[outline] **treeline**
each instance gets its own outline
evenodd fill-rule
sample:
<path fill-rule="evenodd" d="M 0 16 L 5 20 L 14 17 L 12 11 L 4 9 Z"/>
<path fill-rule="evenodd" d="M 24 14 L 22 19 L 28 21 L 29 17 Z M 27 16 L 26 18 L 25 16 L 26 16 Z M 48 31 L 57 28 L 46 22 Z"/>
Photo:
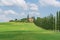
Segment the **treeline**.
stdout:
<path fill-rule="evenodd" d="M 28 14 L 27 17 L 28 18 L 17 19 L 13 20 L 9 20 L 9 22 L 24 22 L 28 23 L 29 22 L 33 22 L 34 21 L 34 17 L 32 17 L 30 18 Z"/>
<path fill-rule="evenodd" d="M 11 20 L 8 22 L 28 22 L 27 19 L 28 18 L 21 18 L 23 19 L 18 20 L 20 19 Z"/>
<path fill-rule="evenodd" d="M 38 26 L 48 30 L 53 30 L 55 25 L 54 26 L 55 22 L 54 21 L 55 19 L 51 13 L 49 16 L 43 18 L 37 17 L 37 19 L 33 22 Z"/>
<path fill-rule="evenodd" d="M 43 18 L 37 17 L 37 19 L 35 19 L 35 17 L 31 17 L 31 18 L 29 18 L 29 15 L 27 15 L 27 18 L 23 18 L 19 20 L 18 19 L 15 19 L 15 20 L 11 20 L 9 22 L 26 22 L 27 23 L 27 22 L 31 22 L 31 21 L 34 22 L 35 25 L 36 25 L 39 27 L 46 29 L 46 30 L 54 30 L 54 31 L 60 31 L 60 11 L 57 12 L 56 15 L 51 14 L 49 16 L 43 17 Z M 30 20 L 29 19 L 30 19 Z M 32 20 L 33 19 L 33 20 Z"/>
<path fill-rule="evenodd" d="M 58 11 L 55 16 L 52 14 L 48 15 L 50 16 L 44 17 L 43 18 L 37 17 L 37 18 L 34 22 L 36 25 L 40 27 L 48 30 L 51 30 L 58 31 L 56 30 L 60 31 L 60 11 Z"/>

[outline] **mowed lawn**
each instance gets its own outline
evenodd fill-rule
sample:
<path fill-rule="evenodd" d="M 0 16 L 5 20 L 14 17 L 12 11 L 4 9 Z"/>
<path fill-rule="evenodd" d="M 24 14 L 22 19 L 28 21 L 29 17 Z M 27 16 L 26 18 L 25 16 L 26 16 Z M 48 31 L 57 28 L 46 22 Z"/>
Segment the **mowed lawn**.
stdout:
<path fill-rule="evenodd" d="M 0 23 L 0 40 L 60 40 L 60 33 L 58 32 L 49 31 L 36 26 L 34 23 L 19 23 L 17 22 L 13 23 L 15 22 L 9 23 L 10 22 L 6 23 Z"/>

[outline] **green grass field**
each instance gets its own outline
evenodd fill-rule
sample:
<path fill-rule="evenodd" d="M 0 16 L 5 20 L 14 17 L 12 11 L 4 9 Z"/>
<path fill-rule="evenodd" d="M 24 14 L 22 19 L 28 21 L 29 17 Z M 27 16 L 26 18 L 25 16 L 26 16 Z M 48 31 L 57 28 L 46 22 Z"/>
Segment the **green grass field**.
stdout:
<path fill-rule="evenodd" d="M 38 27 L 35 25 L 33 24 L 35 23 L 20 23 L 14 22 L 16 23 L 13 22 L 11 23 L 0 23 L 0 40 L 60 40 L 60 33 L 46 30 Z"/>

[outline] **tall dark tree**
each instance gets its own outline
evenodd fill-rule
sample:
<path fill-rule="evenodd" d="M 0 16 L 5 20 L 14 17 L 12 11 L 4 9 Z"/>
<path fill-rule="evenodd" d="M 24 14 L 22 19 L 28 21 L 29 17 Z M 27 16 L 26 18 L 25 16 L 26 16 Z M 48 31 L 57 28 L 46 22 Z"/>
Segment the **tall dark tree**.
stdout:
<path fill-rule="evenodd" d="M 50 14 L 49 19 L 49 25 L 53 31 L 54 27 L 55 29 L 54 25 L 54 21 L 53 14 Z"/>
<path fill-rule="evenodd" d="M 15 19 L 15 22 L 19 21 L 17 20 L 19 19 Z"/>
<path fill-rule="evenodd" d="M 27 16 L 27 20 L 29 23 L 29 13 Z"/>
<path fill-rule="evenodd" d="M 60 30 L 60 11 L 58 11 L 57 14 L 57 23 L 56 21 L 57 25 L 56 23 L 57 27 L 57 30 Z"/>
<path fill-rule="evenodd" d="M 60 10 L 59 12 L 59 31 L 60 29 Z"/>

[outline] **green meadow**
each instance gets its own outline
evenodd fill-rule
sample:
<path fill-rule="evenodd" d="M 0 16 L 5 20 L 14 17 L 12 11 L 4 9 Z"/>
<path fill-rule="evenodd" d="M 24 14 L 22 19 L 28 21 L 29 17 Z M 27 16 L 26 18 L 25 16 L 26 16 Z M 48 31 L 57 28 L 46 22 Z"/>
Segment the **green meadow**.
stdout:
<path fill-rule="evenodd" d="M 36 26 L 34 23 L 23 23 L 13 22 L 9 22 L 7 23 L 0 23 L 0 40 L 60 40 L 60 33 L 58 32 L 54 32 L 49 30 L 49 31 Z"/>

